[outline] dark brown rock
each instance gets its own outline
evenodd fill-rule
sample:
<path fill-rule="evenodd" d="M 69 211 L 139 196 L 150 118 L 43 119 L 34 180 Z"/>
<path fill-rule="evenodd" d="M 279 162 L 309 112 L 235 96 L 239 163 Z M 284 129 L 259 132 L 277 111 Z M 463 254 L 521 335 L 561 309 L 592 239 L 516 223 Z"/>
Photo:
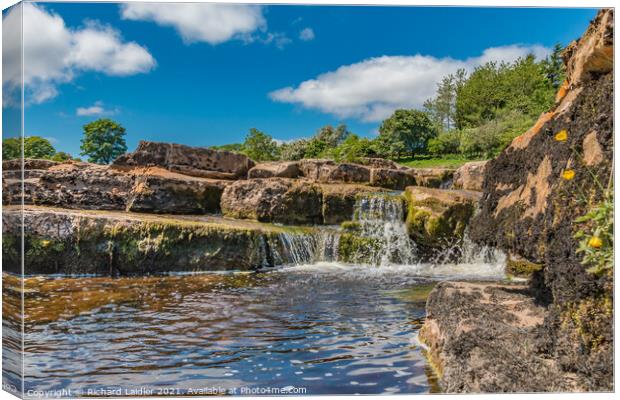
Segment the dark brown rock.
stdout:
<path fill-rule="evenodd" d="M 154 173 L 150 172 L 137 175 L 127 205 L 127 211 L 181 214 L 195 214 L 216 213 L 220 212 L 220 201 L 224 188 L 231 181 L 221 181 L 209 179 L 192 177 L 173 173 L 165 172 Z"/>
<path fill-rule="evenodd" d="M 62 163 L 54 161 L 43 159 L 29 159 L 27 158 L 23 160 L 23 170 L 45 170 Z M 2 167 L 3 171 L 16 170 L 22 170 L 22 164 L 21 159 L 14 159 L 12 160 L 7 160 L 2 162 Z"/>
<path fill-rule="evenodd" d="M 321 184 L 322 200 L 322 211 L 323 223 L 328 225 L 339 224 L 353 219 L 354 211 L 356 202 L 359 196 L 370 193 L 374 193 L 384 191 L 384 189 L 352 184 Z"/>
<path fill-rule="evenodd" d="M 246 178 L 249 170 L 255 163 L 245 155 L 201 147 L 193 147 L 177 144 L 141 141 L 135 152 L 126 154 L 117 158 L 112 164 L 121 167 L 161 167 L 174 172 L 192 176 L 217 179 L 233 179 Z"/>
<path fill-rule="evenodd" d="M 397 190 L 403 190 L 408 186 L 416 185 L 416 180 L 414 176 L 410 171 L 402 169 L 372 168 L 370 175 L 370 185 Z"/>
<path fill-rule="evenodd" d="M 221 209 L 225 216 L 235 218 L 252 219 L 264 222 L 274 222 L 290 224 L 307 224 L 322 223 L 321 211 L 322 201 L 320 186 L 314 183 L 307 181 L 282 178 L 270 178 L 268 179 L 257 179 L 237 181 L 227 186 L 223 193 L 221 201 Z"/>

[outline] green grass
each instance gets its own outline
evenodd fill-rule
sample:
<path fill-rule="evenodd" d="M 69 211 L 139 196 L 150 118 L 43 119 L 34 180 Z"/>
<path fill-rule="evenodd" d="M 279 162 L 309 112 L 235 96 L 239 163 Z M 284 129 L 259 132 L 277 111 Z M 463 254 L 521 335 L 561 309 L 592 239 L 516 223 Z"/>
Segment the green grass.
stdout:
<path fill-rule="evenodd" d="M 483 160 L 481 159 L 471 159 L 458 155 L 448 155 L 439 157 L 435 157 L 424 155 L 413 158 L 405 158 L 397 160 L 396 162 L 402 165 L 415 168 L 457 168 L 468 162 Z"/>

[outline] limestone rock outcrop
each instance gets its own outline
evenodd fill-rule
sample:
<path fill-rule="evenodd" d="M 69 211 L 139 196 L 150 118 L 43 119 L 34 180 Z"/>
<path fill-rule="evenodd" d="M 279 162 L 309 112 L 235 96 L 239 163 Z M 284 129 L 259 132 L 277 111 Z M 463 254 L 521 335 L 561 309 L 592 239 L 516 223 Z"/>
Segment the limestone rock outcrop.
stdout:
<path fill-rule="evenodd" d="M 422 249 L 431 249 L 444 248 L 454 243 L 463 237 L 465 230 L 481 196 L 479 192 L 460 190 L 446 190 L 413 186 L 406 189 L 405 194 L 408 205 L 406 224 L 409 235 Z"/>
<path fill-rule="evenodd" d="M 320 187 L 316 184 L 311 182 L 284 178 L 271 178 L 265 179 L 240 180 L 233 183 L 224 190 L 221 200 L 221 208 L 224 215 L 228 217 L 244 219 L 251 219 L 263 222 L 274 222 L 290 224 L 306 224 L 321 223 L 322 219 L 321 212 L 322 203 Z"/>
<path fill-rule="evenodd" d="M 278 177 L 287 178 L 296 178 L 300 177 L 301 173 L 299 166 L 299 162 L 293 161 L 283 161 L 279 162 L 269 162 L 259 163 L 249 170 L 248 175 L 249 179 Z"/>
<path fill-rule="evenodd" d="M 418 186 L 433 188 L 448 188 L 451 181 L 455 170 L 448 168 L 413 168 L 409 171 L 415 178 L 417 187 Z"/>
<path fill-rule="evenodd" d="M 613 93 L 613 45 L 614 9 L 602 9 L 582 37 L 568 46 L 564 54 L 567 70 L 567 79 L 558 92 L 555 107 L 541 116 L 534 126 L 513 141 L 498 157 L 487 164 L 480 210 L 470 225 L 470 237 L 479 243 L 499 247 L 521 260 L 542 266 L 533 275 L 531 286 L 540 303 L 548 304 L 549 312 L 540 331 L 539 338 L 549 357 L 558 360 L 559 367 L 587 390 L 613 390 L 613 319 L 612 304 L 613 278 L 605 274 L 592 274 L 582 263 L 583 255 L 576 253 L 579 243 L 574 234 L 584 225 L 575 220 L 601 201 L 611 176 L 613 165 L 614 100 Z"/>
<path fill-rule="evenodd" d="M 454 172 L 452 188 L 477 191 L 482 191 L 486 166 L 489 161 L 477 161 L 465 163 Z"/>
<path fill-rule="evenodd" d="M 113 163 L 114 166 L 123 167 L 161 167 L 170 171 L 192 176 L 216 179 L 233 179 L 246 178 L 248 171 L 256 164 L 245 155 L 236 153 L 211 149 L 202 147 L 194 147 L 178 144 L 141 141 L 135 151 L 118 157 Z"/>

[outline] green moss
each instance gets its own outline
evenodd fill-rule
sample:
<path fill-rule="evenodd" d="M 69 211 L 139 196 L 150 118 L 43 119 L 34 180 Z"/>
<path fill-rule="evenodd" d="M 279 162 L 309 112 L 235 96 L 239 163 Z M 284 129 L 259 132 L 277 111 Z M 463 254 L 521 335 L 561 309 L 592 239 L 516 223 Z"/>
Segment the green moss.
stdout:
<path fill-rule="evenodd" d="M 604 333 L 611 333 L 612 329 L 613 301 L 610 294 L 602 296 L 587 298 L 579 302 L 573 302 L 563 305 L 562 320 L 562 328 L 575 331 L 582 343 L 590 350 L 595 350 L 608 341 L 608 337 Z"/>
<path fill-rule="evenodd" d="M 527 278 L 531 277 L 533 273 L 542 270 L 543 265 L 530 262 L 526 260 L 520 260 L 508 259 L 506 266 L 506 272 L 514 277 L 518 277 Z"/>
<path fill-rule="evenodd" d="M 381 244 L 378 239 L 358 236 L 351 233 L 343 233 L 340 238 L 338 252 L 340 261 L 348 263 L 370 263 L 372 259 L 373 255 L 377 254 L 381 246 Z"/>
<path fill-rule="evenodd" d="M 346 232 L 348 232 L 355 233 L 360 231 L 361 227 L 361 226 L 360 222 L 356 221 L 345 221 L 341 223 L 341 229 Z"/>

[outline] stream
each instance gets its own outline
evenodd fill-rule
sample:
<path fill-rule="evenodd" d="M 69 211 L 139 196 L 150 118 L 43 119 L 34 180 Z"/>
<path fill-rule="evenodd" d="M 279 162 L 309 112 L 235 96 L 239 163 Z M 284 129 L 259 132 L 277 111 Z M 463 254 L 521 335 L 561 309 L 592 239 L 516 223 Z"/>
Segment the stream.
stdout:
<path fill-rule="evenodd" d="M 26 397 L 129 396 L 232 394 L 240 395 L 425 393 L 438 391 L 436 377 L 426 361 L 423 348 L 417 341 L 417 333 L 424 321 L 426 297 L 437 281 L 448 279 L 496 280 L 503 277 L 504 259 L 488 249 L 478 249 L 466 240 L 456 256 L 430 263 L 415 262 L 415 244 L 405 235 L 401 206 L 384 198 L 360 202 L 356 215 L 362 233 L 376 241 L 370 253 L 361 255 L 359 265 L 337 262 L 337 234 L 323 232 L 319 237 L 284 237 L 289 263 L 255 272 L 200 273 L 137 277 L 78 277 L 32 276 L 24 280 L 25 315 L 24 368 Z M 14 335 L 20 328 L 17 317 L 4 319 L 5 356 L 4 383 L 17 385 L 19 380 L 9 359 L 20 347 Z M 19 313 L 19 280 L 12 275 L 4 274 L 5 315 L 16 317 Z"/>

